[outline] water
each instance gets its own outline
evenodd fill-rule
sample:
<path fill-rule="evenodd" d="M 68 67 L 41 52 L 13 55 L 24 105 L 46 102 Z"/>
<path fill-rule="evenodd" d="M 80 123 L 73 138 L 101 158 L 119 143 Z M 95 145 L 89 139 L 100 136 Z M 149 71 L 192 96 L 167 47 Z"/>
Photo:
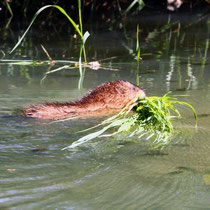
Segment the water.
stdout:
<path fill-rule="evenodd" d="M 50 75 L 40 84 L 43 74 L 49 66 L 41 66 L 1 64 L 0 69 L 0 174 L 0 208 L 5 209 L 136 209 L 209 209 L 210 203 L 210 158 L 209 154 L 210 144 L 210 107 L 209 22 L 205 20 L 190 27 L 183 25 L 179 36 L 172 29 L 162 32 L 151 39 L 146 31 L 142 33 L 141 44 L 142 60 L 138 66 L 130 49 L 135 50 L 135 32 L 127 31 L 127 39 L 117 32 L 106 32 L 100 33 L 92 32 L 93 36 L 87 44 L 88 60 L 112 58 L 102 61 L 102 66 L 107 68 L 96 70 L 86 69 L 84 80 L 81 84 L 77 69 L 58 72 Z M 197 130 L 193 129 L 195 122 L 191 111 L 183 107 L 179 108 L 184 117 L 181 121 L 175 123 L 175 129 L 179 133 L 180 143 L 171 145 L 163 150 L 149 150 L 143 142 L 135 143 L 128 139 L 125 143 L 119 143 L 127 137 L 122 135 L 112 139 L 97 139 L 75 151 L 61 151 L 62 148 L 69 145 L 84 134 L 77 132 L 98 123 L 102 120 L 96 118 L 86 119 L 78 119 L 70 121 L 51 124 L 44 121 L 29 119 L 10 114 L 14 108 L 26 107 L 30 104 L 36 104 L 48 101 L 60 101 L 73 100 L 82 96 L 90 89 L 106 81 L 112 81 L 118 79 L 124 79 L 138 84 L 144 88 L 149 96 L 154 95 L 160 96 L 171 90 L 175 94 L 187 94 L 191 97 L 181 98 L 194 106 L 199 116 L 199 122 Z M 22 55 L 43 60 L 47 58 L 40 49 L 35 53 L 32 47 L 23 46 L 21 48 Z M 49 51 L 54 59 L 60 59 L 61 53 L 60 46 L 56 52 L 55 42 Z M 74 46 L 72 60 L 76 60 L 78 48 Z M 61 43 L 69 43 L 68 37 L 64 37 Z M 20 54 L 16 53 L 12 59 L 22 58 Z M 64 65 L 57 63 L 52 69 Z M 64 59 L 67 60 L 68 53 L 64 52 Z"/>

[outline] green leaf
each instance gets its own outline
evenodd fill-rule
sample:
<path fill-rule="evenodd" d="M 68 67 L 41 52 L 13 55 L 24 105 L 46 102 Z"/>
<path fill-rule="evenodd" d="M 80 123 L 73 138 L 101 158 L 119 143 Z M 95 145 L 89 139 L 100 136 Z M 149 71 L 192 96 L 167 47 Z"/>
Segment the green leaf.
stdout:
<path fill-rule="evenodd" d="M 68 19 L 74 27 L 82 39 L 83 37 L 83 35 L 77 25 L 73 20 L 65 11 L 62 7 L 55 5 L 48 5 L 44 6 L 37 11 L 32 19 L 32 20 L 28 27 L 17 43 L 14 47 L 10 52 L 10 54 L 18 47 L 24 38 L 34 22 L 38 15 L 44 10 L 50 7 L 52 7 L 56 8 L 68 18 Z"/>

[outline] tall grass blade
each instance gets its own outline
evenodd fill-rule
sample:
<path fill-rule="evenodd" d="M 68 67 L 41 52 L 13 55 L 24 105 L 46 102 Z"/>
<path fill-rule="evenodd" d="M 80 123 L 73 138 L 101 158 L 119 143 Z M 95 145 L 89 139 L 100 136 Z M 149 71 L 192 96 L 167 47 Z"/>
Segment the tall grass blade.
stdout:
<path fill-rule="evenodd" d="M 10 6 L 9 1 L 6 0 L 4 1 L 9 12 L 11 16 L 12 18 L 13 16 L 13 12 Z"/>
<path fill-rule="evenodd" d="M 81 0 L 78 0 L 78 8 L 79 12 L 78 10 L 79 16 L 79 23 L 81 32 L 83 35 L 83 28 L 82 21 L 81 8 Z"/>
<path fill-rule="evenodd" d="M 41 8 L 37 11 L 32 19 L 32 20 L 28 27 L 17 43 L 14 47 L 10 52 L 10 54 L 18 47 L 24 38 L 34 22 L 38 15 L 44 10 L 50 7 L 52 7 L 56 8 L 65 15 L 74 27 L 82 39 L 83 39 L 83 35 L 82 33 L 76 24 L 73 20 L 65 11 L 62 7 L 55 5 L 47 5 Z"/>
<path fill-rule="evenodd" d="M 137 39 L 136 46 L 137 58 L 138 63 L 140 59 L 140 49 L 139 36 L 139 25 L 137 25 L 137 33 L 136 35 Z"/>

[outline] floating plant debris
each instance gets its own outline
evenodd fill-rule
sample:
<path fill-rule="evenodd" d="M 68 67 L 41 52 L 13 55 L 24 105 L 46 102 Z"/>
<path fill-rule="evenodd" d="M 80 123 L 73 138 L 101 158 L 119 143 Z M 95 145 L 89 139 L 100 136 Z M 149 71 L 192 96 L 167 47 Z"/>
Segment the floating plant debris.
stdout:
<path fill-rule="evenodd" d="M 71 149 L 81 145 L 95 138 L 100 137 L 108 137 L 116 135 L 122 133 L 130 137 L 136 135 L 140 140 L 143 139 L 149 140 L 152 139 L 153 148 L 167 145 L 171 142 L 174 132 L 172 121 L 173 118 L 181 118 L 181 115 L 179 111 L 174 105 L 179 104 L 187 106 L 192 109 L 196 122 L 197 127 L 197 115 L 195 109 L 190 104 L 183 101 L 179 101 L 176 96 L 169 96 L 166 94 L 162 97 L 153 96 L 151 97 L 139 97 L 137 101 L 133 104 L 129 103 L 120 113 L 112 117 L 105 120 L 101 123 L 84 131 L 88 131 L 95 128 L 100 127 L 100 130 L 94 132 L 82 137 L 78 140 L 73 143 L 69 146 L 63 149 Z M 113 132 L 110 133 L 110 130 L 113 129 Z M 187 96 L 185 95 L 179 95 L 182 96 Z M 109 130 L 109 133 L 106 132 Z"/>

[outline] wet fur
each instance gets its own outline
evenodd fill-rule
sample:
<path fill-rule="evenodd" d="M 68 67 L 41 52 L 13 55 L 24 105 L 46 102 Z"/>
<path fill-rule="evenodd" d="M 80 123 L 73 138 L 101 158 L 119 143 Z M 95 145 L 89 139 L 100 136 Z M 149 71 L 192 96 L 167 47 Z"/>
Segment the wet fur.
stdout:
<path fill-rule="evenodd" d="M 24 116 L 31 117 L 43 119 L 61 119 L 68 118 L 80 115 L 86 115 L 93 114 L 100 110 L 121 109 L 131 100 L 135 98 L 138 94 L 140 92 L 144 93 L 139 87 L 126 81 L 119 80 L 114 82 L 108 82 L 99 86 L 91 91 L 89 91 L 87 95 L 78 100 L 72 102 L 62 103 L 54 102 L 56 103 L 47 103 L 40 105 L 33 105 L 24 111 Z"/>

